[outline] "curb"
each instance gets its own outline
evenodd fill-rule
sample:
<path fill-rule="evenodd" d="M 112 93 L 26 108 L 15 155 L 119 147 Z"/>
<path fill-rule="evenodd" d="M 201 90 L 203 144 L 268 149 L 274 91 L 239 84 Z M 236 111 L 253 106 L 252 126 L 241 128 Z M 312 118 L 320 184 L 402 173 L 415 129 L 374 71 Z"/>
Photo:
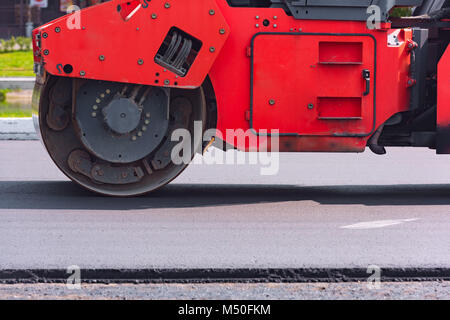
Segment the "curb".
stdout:
<path fill-rule="evenodd" d="M 32 90 L 34 87 L 35 81 L 35 77 L 24 77 L 16 78 L 12 77 L 10 78 L 6 77 L 2 77 L 1 79 L 0 77 L 0 89 L 15 89 L 28 90 Z"/>
<path fill-rule="evenodd" d="M 38 140 L 38 136 L 35 130 L 32 118 L 0 118 L 0 140 Z"/>

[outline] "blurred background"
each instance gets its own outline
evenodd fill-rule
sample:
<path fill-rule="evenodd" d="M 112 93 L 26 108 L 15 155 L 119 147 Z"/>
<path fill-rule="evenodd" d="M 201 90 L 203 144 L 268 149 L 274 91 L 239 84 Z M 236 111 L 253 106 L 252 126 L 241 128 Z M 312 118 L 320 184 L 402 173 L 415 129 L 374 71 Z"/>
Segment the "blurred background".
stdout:
<path fill-rule="evenodd" d="M 10 38 L 13 36 L 30 36 L 33 28 L 43 24 L 63 15 L 67 13 L 67 8 L 72 5 L 76 5 L 82 8 L 87 6 L 96 4 L 105 1 L 99 0 L 0 0 L 0 38 Z"/>
<path fill-rule="evenodd" d="M 31 116 L 31 103 L 32 89 L 34 84 L 33 61 L 31 34 L 33 29 L 66 14 L 69 7 L 73 5 L 83 8 L 103 2 L 108 0 L 0 0 L 0 117 L 19 118 Z"/>

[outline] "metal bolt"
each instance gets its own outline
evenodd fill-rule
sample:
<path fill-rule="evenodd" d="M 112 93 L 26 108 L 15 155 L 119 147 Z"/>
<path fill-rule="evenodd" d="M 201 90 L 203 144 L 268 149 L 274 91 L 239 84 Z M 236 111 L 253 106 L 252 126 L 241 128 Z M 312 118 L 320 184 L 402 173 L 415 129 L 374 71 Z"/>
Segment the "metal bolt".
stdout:
<path fill-rule="evenodd" d="M 45 49 L 47 50 L 44 50 L 44 55 L 49 55 L 49 50 Z"/>
<path fill-rule="evenodd" d="M 61 29 L 60 27 L 56 27 L 55 30 L 56 33 L 58 33 L 62 30 Z"/>
<path fill-rule="evenodd" d="M 139 65 L 143 65 L 144 64 L 144 60 L 143 59 L 139 59 L 138 62 Z"/>
<path fill-rule="evenodd" d="M 98 106 L 96 105 L 94 105 L 93 108 L 93 110 L 98 110 Z"/>
<path fill-rule="evenodd" d="M 167 10 L 168 9 L 171 7 L 170 3 L 166 2 L 164 6 Z"/>
<path fill-rule="evenodd" d="M 276 16 L 274 16 L 273 19 L 276 20 L 279 18 Z"/>
<path fill-rule="evenodd" d="M 277 24 L 274 24 L 273 27 L 276 28 L 277 28 Z"/>
<path fill-rule="evenodd" d="M 135 137 L 134 135 L 132 138 L 132 141 L 136 141 L 137 139 L 136 135 Z"/>
<path fill-rule="evenodd" d="M 100 103 L 102 101 L 100 99 L 96 99 L 96 103 Z"/>
<path fill-rule="evenodd" d="M 215 12 L 212 8 L 209 12 L 210 15 L 214 15 L 215 13 Z"/>
<path fill-rule="evenodd" d="M 104 61 L 105 60 L 105 56 L 104 55 L 100 55 L 99 58 L 100 61 Z"/>
<path fill-rule="evenodd" d="M 258 28 L 259 28 L 259 24 L 256 24 L 255 27 Z"/>
<path fill-rule="evenodd" d="M 170 84 L 170 80 L 165 80 L 164 83 L 165 85 L 169 85 Z"/>
<path fill-rule="evenodd" d="M 310 103 L 309 105 L 308 103 L 308 109 L 310 109 L 310 110 L 314 108 L 314 104 Z"/>
<path fill-rule="evenodd" d="M 210 52 L 213 53 L 215 52 L 215 47 L 210 47 Z"/>
<path fill-rule="evenodd" d="M 109 90 L 108 88 L 106 91 L 107 94 L 110 94 L 111 92 L 110 88 Z"/>
<path fill-rule="evenodd" d="M 140 31 L 140 28 L 138 27 L 137 26 L 136 31 Z"/>
<path fill-rule="evenodd" d="M 154 12 L 151 16 L 152 19 L 157 19 L 157 14 L 155 13 Z"/>
<path fill-rule="evenodd" d="M 146 113 L 146 117 L 149 118 L 150 118 L 151 114 L 150 113 Z"/>
<path fill-rule="evenodd" d="M 276 104 L 274 103 L 276 103 L 274 99 L 270 99 L 269 102 L 269 104 L 272 106 Z"/>
<path fill-rule="evenodd" d="M 226 31 L 225 30 L 225 29 L 221 28 L 219 31 L 219 33 L 223 35 L 223 33 L 224 35 Z"/>
<path fill-rule="evenodd" d="M 92 117 L 96 117 L 97 115 L 96 111 L 95 113 L 94 111 L 92 114 Z"/>
<path fill-rule="evenodd" d="M 147 126 L 143 126 L 142 128 L 142 132 L 143 130 L 144 132 L 147 130 Z"/>
<path fill-rule="evenodd" d="M 102 94 L 100 95 L 102 99 L 103 98 L 105 97 L 105 94 Z"/>
<path fill-rule="evenodd" d="M 140 136 L 141 138 L 143 134 L 140 130 L 138 133 L 139 138 Z"/>
<path fill-rule="evenodd" d="M 43 33 L 42 37 L 45 38 L 49 37 L 48 36 L 48 34 L 47 33 Z"/>
<path fill-rule="evenodd" d="M 260 17 L 258 15 L 254 18 L 259 19 Z"/>
<path fill-rule="evenodd" d="M 148 125 L 150 124 L 150 121 L 149 120 L 145 120 L 145 124 Z"/>
<path fill-rule="evenodd" d="M 86 72 L 84 71 L 80 71 L 80 76 L 85 76 L 86 74 Z"/>

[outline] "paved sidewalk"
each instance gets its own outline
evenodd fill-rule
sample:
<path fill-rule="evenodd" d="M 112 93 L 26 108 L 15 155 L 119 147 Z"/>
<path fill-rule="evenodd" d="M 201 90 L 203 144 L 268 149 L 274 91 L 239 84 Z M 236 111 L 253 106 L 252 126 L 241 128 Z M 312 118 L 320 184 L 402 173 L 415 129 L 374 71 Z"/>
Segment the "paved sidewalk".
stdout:
<path fill-rule="evenodd" d="M 0 140 L 37 140 L 38 138 L 34 126 L 32 118 L 0 118 Z"/>
<path fill-rule="evenodd" d="M 0 77 L 0 89 L 14 89 L 29 90 L 33 89 L 35 81 L 35 77 L 16 77 L 18 78 L 10 77 Z"/>

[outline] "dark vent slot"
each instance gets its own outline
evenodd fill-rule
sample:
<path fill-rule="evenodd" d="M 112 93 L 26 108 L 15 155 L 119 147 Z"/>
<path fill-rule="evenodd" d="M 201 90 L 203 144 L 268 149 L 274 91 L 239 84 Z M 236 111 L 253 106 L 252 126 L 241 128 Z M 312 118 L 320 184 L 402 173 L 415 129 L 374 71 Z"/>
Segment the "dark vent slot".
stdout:
<path fill-rule="evenodd" d="M 186 76 L 186 75 L 193 64 L 202 46 L 202 42 L 190 35 L 175 27 L 172 27 L 163 42 L 155 58 L 155 62 L 159 65 L 169 70 L 182 77 Z"/>

